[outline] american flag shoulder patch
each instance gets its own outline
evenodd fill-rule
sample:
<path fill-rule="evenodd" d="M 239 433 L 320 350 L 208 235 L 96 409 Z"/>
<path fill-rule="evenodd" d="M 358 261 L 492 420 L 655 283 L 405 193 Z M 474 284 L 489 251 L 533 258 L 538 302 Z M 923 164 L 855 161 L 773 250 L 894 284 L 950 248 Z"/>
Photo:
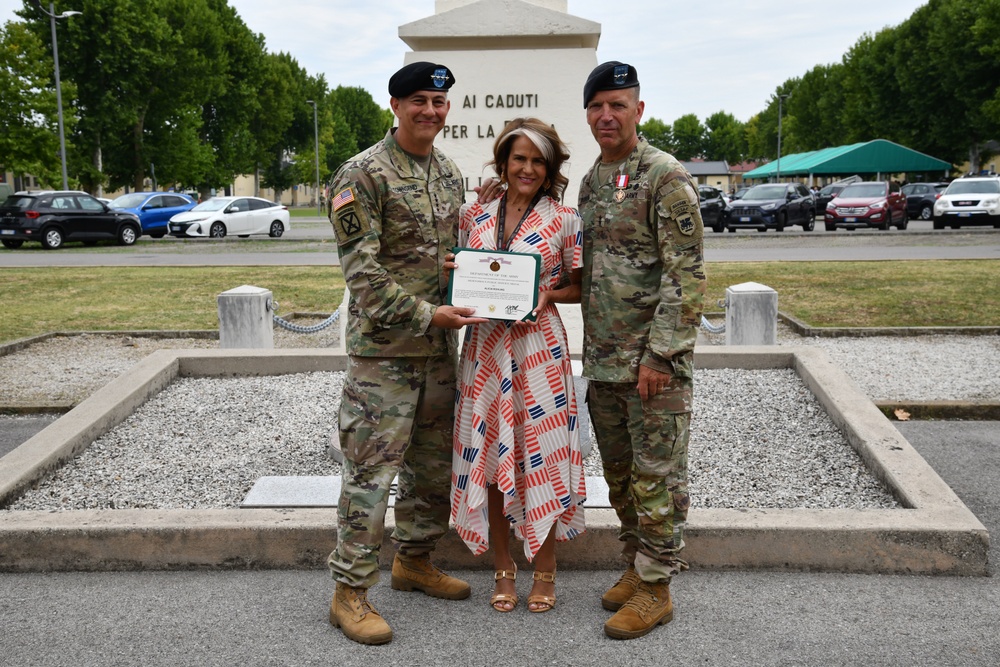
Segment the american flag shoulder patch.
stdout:
<path fill-rule="evenodd" d="M 352 188 L 348 187 L 336 195 L 332 201 L 332 206 L 334 211 L 338 210 L 342 207 L 355 201 L 355 197 Z"/>

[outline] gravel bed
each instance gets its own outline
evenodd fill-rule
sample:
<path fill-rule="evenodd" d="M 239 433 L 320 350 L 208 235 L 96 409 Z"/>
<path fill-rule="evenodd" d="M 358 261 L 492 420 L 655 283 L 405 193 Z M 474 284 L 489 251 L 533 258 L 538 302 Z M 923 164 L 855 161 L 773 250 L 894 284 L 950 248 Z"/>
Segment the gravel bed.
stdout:
<path fill-rule="evenodd" d="M 973 336 L 945 335 L 851 337 L 802 337 L 785 324 L 778 324 L 777 345 L 804 345 L 821 347 L 855 382 L 864 394 L 876 401 L 948 401 L 995 402 L 1000 400 L 1000 336 L 977 335 Z M 725 344 L 725 334 L 706 334 L 709 344 Z M 713 325 L 723 324 L 723 319 L 712 319 Z"/>
<path fill-rule="evenodd" d="M 4 356 L 0 356 L 0 406 L 28 406 L 77 403 L 126 371 L 139 361 L 158 349 L 218 349 L 219 341 L 211 338 L 161 338 L 107 334 L 82 334 L 74 336 L 55 336 Z M 312 334 L 298 334 L 276 327 L 274 334 L 275 348 L 323 348 L 335 346 L 339 339 L 339 326 L 335 323 L 322 331 Z M 317 318 L 297 318 L 290 321 L 301 326 L 309 326 L 322 321 Z"/>
<path fill-rule="evenodd" d="M 331 434 L 335 433 L 342 373 L 311 373 L 273 378 L 180 378 L 78 457 L 11 504 L 9 510 L 63 510 L 89 508 L 236 508 L 260 475 L 337 475 L 340 468 L 325 455 Z M 698 370 L 690 452 L 690 486 L 694 507 L 741 508 L 879 508 L 896 506 L 893 500 L 873 477 L 792 370 Z M 1000 336 L 940 336 L 852 338 L 803 338 L 781 325 L 778 345 L 819 345 L 841 365 L 867 395 L 877 400 L 935 401 L 940 400 L 995 401 L 1000 394 Z M 218 347 L 212 339 L 161 339 L 107 335 L 83 335 L 50 339 L 0 358 L 0 405 L 34 405 L 81 400 L 157 348 Z M 305 335 L 275 330 L 275 347 L 329 347 L 337 342 L 336 326 L 315 334 Z M 588 475 L 600 475 L 601 464 L 595 448 L 585 462 Z M 708 344 L 723 343 L 725 335 L 708 335 Z"/>
<path fill-rule="evenodd" d="M 326 451 L 336 420 L 343 374 L 319 372 L 268 378 L 180 378 L 80 455 L 8 506 L 12 510 L 236 508 L 257 479 L 269 475 L 338 475 L 339 467 L 327 458 Z M 871 475 L 809 391 L 792 370 L 749 371 L 728 369 L 699 371 L 690 449 L 690 486 L 694 507 L 843 508 L 882 508 L 896 506 L 892 498 Z M 595 447 L 584 464 L 588 475 L 600 475 L 601 463 Z"/>

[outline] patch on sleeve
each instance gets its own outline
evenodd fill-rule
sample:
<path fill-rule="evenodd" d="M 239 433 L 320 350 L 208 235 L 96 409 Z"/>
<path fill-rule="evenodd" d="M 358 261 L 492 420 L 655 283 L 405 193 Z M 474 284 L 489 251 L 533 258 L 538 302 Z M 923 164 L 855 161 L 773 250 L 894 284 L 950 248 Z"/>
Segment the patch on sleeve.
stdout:
<path fill-rule="evenodd" d="M 335 234 L 339 245 L 343 246 L 367 234 L 371 228 L 370 221 L 355 196 L 353 189 L 349 187 L 337 194 L 332 201 L 333 214 L 331 217 Z"/>
<path fill-rule="evenodd" d="M 348 187 L 336 195 L 332 201 L 332 207 L 335 212 L 344 206 L 355 201 L 355 196 L 352 188 Z"/>
<path fill-rule="evenodd" d="M 696 191 L 689 185 L 679 180 L 675 180 L 660 189 L 660 198 L 657 204 L 657 210 L 674 240 L 675 247 L 684 249 L 700 242 L 703 235 L 703 229 L 701 217 L 700 204 Z"/>
<path fill-rule="evenodd" d="M 670 208 L 671 216 L 676 218 L 691 213 L 691 208 L 690 203 L 686 200 L 681 200 L 671 203 Z"/>
<path fill-rule="evenodd" d="M 690 236 L 694 234 L 696 227 L 695 223 L 690 213 L 686 213 L 686 214 L 676 217 L 677 225 L 679 231 L 686 236 Z"/>

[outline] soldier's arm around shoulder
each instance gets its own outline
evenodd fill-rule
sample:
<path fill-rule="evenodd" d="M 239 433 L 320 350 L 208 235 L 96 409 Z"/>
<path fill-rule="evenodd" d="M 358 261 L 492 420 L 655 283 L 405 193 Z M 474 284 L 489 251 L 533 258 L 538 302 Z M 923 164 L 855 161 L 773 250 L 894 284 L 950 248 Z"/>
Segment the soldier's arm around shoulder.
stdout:
<path fill-rule="evenodd" d="M 703 254 L 703 227 L 697 190 L 686 171 L 681 168 L 667 173 L 656 183 L 650 215 L 655 223 L 662 270 L 659 294 L 660 299 L 650 331 L 649 342 L 642 364 L 666 372 L 673 372 L 671 361 L 677 356 L 693 350 L 702 312 L 706 285 Z"/>

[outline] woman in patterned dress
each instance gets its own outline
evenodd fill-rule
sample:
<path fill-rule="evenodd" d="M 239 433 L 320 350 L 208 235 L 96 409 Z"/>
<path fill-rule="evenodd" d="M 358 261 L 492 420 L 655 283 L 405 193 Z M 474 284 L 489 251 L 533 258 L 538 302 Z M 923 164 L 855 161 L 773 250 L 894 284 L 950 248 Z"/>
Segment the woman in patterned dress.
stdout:
<path fill-rule="evenodd" d="M 585 485 L 578 432 L 577 408 L 566 334 L 555 303 L 579 303 L 582 259 L 582 222 L 576 210 L 558 203 L 568 181 L 559 169 L 569 156 L 553 127 L 535 119 L 518 118 L 508 123 L 494 144 L 493 166 L 507 190 L 500 198 L 488 203 L 471 203 L 462 208 L 459 243 L 463 247 L 541 255 L 538 304 L 533 313 L 536 321 L 493 320 L 467 328 L 462 350 L 454 441 L 451 518 L 459 535 L 477 556 L 493 546 L 496 588 L 489 603 L 499 612 L 512 612 L 518 601 L 515 584 L 516 568 L 509 549 L 511 524 L 524 545 L 525 556 L 536 566 L 527 608 L 537 614 L 555 607 L 555 541 L 567 541 L 584 531 Z"/>

